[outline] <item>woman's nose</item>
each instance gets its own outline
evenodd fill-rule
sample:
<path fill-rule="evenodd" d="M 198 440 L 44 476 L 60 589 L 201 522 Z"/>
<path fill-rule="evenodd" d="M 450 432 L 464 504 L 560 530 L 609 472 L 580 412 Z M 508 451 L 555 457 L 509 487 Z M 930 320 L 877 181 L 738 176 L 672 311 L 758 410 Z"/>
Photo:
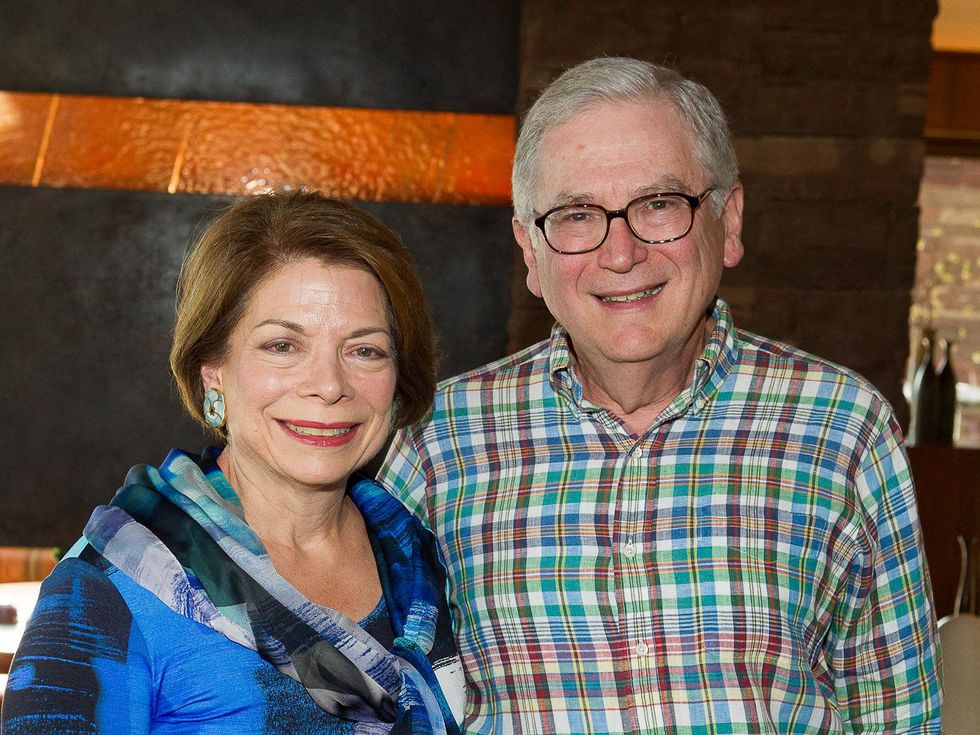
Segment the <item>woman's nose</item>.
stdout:
<path fill-rule="evenodd" d="M 330 355 L 312 361 L 306 383 L 308 393 L 319 397 L 330 404 L 347 397 L 351 397 L 353 391 L 347 373 L 347 369 L 343 361 L 336 355 Z"/>

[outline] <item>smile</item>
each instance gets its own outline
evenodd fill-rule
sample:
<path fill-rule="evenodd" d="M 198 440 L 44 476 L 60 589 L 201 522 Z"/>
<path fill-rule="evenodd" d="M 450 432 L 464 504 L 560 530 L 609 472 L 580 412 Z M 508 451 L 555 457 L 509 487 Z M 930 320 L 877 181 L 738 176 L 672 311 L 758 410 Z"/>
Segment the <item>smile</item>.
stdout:
<path fill-rule="evenodd" d="M 337 437 L 346 435 L 352 430 L 352 426 L 332 428 L 322 428 L 306 426 L 299 426 L 295 424 L 284 422 L 287 427 L 294 432 L 303 436 L 326 437 Z"/>
<path fill-rule="evenodd" d="M 627 303 L 637 301 L 659 293 L 663 287 L 662 285 L 656 287 L 633 293 L 619 296 L 601 296 L 600 298 L 603 302 L 612 303 Z"/>

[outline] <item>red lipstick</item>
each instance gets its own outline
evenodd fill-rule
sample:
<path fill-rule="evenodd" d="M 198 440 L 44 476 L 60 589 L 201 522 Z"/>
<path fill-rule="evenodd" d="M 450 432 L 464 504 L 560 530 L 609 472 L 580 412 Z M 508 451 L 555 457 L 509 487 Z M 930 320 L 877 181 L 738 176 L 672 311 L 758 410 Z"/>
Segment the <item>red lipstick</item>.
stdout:
<path fill-rule="evenodd" d="M 344 445 L 353 440 L 358 431 L 360 424 L 345 422 L 332 423 L 328 424 L 318 422 L 299 420 L 276 420 L 289 437 L 305 445 L 316 447 L 335 447 Z"/>

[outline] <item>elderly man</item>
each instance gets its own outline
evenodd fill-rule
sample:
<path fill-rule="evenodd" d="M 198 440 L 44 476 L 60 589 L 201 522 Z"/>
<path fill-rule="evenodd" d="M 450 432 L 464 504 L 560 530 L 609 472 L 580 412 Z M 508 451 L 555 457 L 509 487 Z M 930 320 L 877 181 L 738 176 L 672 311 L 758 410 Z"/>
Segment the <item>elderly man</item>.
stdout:
<path fill-rule="evenodd" d="M 791 347 L 736 329 L 728 306 L 715 295 L 724 269 L 740 262 L 743 193 L 723 111 L 707 89 L 667 69 L 631 59 L 603 58 L 573 67 L 546 89 L 522 123 L 514 167 L 514 232 L 525 256 L 528 289 L 543 298 L 557 322 L 549 339 L 517 354 L 442 384 L 431 416 L 397 436 L 380 476 L 436 532 L 449 571 L 451 600 L 469 688 L 467 733 L 775 733 L 938 732 L 939 688 L 935 623 L 912 486 L 899 428 L 883 396 L 856 374 Z"/>

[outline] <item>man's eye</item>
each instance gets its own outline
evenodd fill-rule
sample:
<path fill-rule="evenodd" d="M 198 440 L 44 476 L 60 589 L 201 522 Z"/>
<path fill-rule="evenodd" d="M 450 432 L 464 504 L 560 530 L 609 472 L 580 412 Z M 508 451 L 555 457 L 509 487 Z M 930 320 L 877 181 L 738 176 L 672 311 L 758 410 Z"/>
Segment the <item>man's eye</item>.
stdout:
<path fill-rule="evenodd" d="M 597 213 L 588 209 L 570 209 L 557 212 L 556 215 L 557 224 L 579 224 L 591 222 L 597 217 Z"/>
<path fill-rule="evenodd" d="M 654 211 L 661 211 L 668 210 L 676 206 L 676 201 L 670 198 L 657 198 L 648 201 L 643 205 L 647 210 Z"/>

